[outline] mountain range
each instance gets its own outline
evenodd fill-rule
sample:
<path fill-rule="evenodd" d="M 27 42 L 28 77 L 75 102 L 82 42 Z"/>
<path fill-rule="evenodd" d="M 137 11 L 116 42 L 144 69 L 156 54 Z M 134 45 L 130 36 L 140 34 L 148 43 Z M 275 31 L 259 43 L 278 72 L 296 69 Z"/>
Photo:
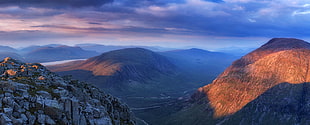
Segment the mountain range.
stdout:
<path fill-rule="evenodd" d="M 41 47 L 33 50 L 24 54 L 23 55 L 28 62 L 47 62 L 63 60 L 78 59 L 83 59 L 99 55 L 97 52 L 93 51 L 88 51 L 84 50 L 79 47 L 62 46 L 58 46 L 56 47 Z"/>
<path fill-rule="evenodd" d="M 130 48 L 143 48 L 154 51 L 158 52 L 159 51 L 163 51 L 174 50 L 174 48 L 168 48 L 156 46 L 135 46 L 131 45 L 133 46 L 120 45 L 116 46 L 118 45 L 109 45 L 93 44 L 78 44 L 75 46 L 80 47 L 85 50 L 94 51 L 98 52 L 99 53 L 103 53 L 115 50 Z"/>

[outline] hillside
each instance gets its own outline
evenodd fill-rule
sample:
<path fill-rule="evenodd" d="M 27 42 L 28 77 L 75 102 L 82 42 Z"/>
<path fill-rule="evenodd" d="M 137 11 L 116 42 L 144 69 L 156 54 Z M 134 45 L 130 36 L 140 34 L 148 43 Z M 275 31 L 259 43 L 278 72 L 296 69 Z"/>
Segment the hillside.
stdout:
<path fill-rule="evenodd" d="M 0 113 L 0 124 L 27 124 L 31 125 L 38 124 L 48 124 L 52 125 L 73 124 L 77 125 L 94 124 L 104 124 L 108 125 L 117 124 L 125 124 L 130 125 L 135 124 L 134 120 L 135 120 L 128 107 L 123 103 L 122 103 L 116 98 L 89 84 L 66 78 L 62 78 L 46 69 L 45 67 L 39 64 L 24 63 L 10 58 L 6 58 L 0 62 L 0 72 L 1 76 L 0 85 L 1 86 L 0 93 L 1 106 Z"/>
<path fill-rule="evenodd" d="M 50 69 L 56 72 L 68 71 L 79 70 L 90 71 L 94 77 L 99 76 L 103 76 L 110 77 L 105 80 L 107 81 L 102 81 L 101 84 L 109 84 L 108 87 L 116 86 L 112 84 L 120 84 L 124 82 L 134 82 L 134 81 L 142 83 L 147 80 L 151 80 L 153 76 L 154 77 L 159 74 L 163 74 L 168 75 L 173 73 L 175 69 L 175 66 L 169 62 L 166 58 L 151 51 L 145 49 L 139 48 L 130 48 L 128 49 L 124 49 L 108 52 L 98 56 L 90 58 L 84 61 L 74 62 L 69 63 L 55 66 L 51 66 Z M 105 86 L 107 85 L 102 85 Z"/>
<path fill-rule="evenodd" d="M 307 92 L 309 78 L 310 44 L 302 40 L 290 38 L 274 38 L 259 48 L 237 60 L 220 75 L 210 84 L 200 88 L 197 93 L 193 96 L 191 106 L 184 109 L 173 117 L 169 124 L 181 123 L 183 121 L 185 123 L 196 122 L 196 124 L 204 124 L 207 122 L 210 124 L 215 124 L 219 123 L 224 124 L 254 124 L 281 123 L 290 124 L 288 123 L 303 124 L 309 120 L 305 112 L 309 103 L 307 97 L 309 96 Z M 177 119 L 181 119 L 185 119 L 180 121 L 174 121 Z M 184 118 L 189 115 L 191 117 Z"/>

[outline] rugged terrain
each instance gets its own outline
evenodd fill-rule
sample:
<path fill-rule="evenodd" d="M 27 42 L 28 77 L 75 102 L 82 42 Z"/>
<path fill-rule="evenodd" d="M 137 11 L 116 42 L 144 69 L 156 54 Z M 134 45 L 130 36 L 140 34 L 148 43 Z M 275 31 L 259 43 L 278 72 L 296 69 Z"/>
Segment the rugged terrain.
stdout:
<path fill-rule="evenodd" d="M 89 84 L 80 82 L 69 78 L 63 78 L 48 70 L 43 66 L 39 64 L 24 63 L 10 58 L 5 58 L 0 64 L 0 72 L 1 76 L 0 87 L 1 85 L 0 94 L 0 124 L 61 124 L 65 125 L 68 124 L 83 125 L 88 124 L 92 125 L 107 124 L 135 124 L 134 120 L 135 120 L 128 107 L 123 103 L 122 103 L 116 98 Z"/>
<path fill-rule="evenodd" d="M 174 115 L 167 124 L 173 124 L 180 123 L 187 124 L 191 123 L 200 124 L 271 124 L 307 124 L 309 121 L 309 99 L 308 86 L 310 79 L 309 75 L 310 49 L 310 44 L 302 40 L 290 38 L 274 38 L 259 48 L 237 60 L 220 75 L 210 84 L 200 88 L 197 93 L 193 95 L 192 100 L 189 107 L 185 108 L 179 113 Z M 176 119 L 184 119 L 178 121 Z"/>

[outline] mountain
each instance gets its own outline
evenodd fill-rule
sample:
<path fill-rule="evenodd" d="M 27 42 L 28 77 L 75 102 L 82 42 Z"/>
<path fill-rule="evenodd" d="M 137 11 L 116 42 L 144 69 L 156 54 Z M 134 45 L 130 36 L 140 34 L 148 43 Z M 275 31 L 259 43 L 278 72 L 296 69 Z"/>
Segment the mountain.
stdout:
<path fill-rule="evenodd" d="M 17 52 L 17 50 L 11 47 L 7 46 L 0 46 L 0 52 Z"/>
<path fill-rule="evenodd" d="M 49 44 L 47 45 L 40 46 L 38 45 L 34 45 L 26 47 L 20 48 L 18 50 L 19 54 L 23 54 L 28 53 L 37 49 L 47 47 L 52 47 L 65 46 L 61 44 Z"/>
<path fill-rule="evenodd" d="M 17 59 L 23 61 L 25 60 L 22 56 L 16 53 L 12 52 L 0 52 L 0 58 L 3 59 L 7 57 L 11 57 L 15 59 Z"/>
<path fill-rule="evenodd" d="M 118 45 L 120 46 L 114 45 L 109 45 L 93 44 L 78 44 L 75 46 L 80 47 L 85 50 L 94 51 L 99 52 L 97 53 L 102 53 L 111 51 L 116 50 L 128 48 L 143 48 L 154 51 L 164 51 L 171 50 L 171 48 L 167 48 L 154 46 L 124 46 Z"/>
<path fill-rule="evenodd" d="M 123 124 L 130 125 L 135 124 L 134 120 L 135 120 L 128 107 L 116 98 L 89 84 L 67 78 L 63 78 L 48 70 L 43 66 L 39 64 L 24 63 L 17 60 L 12 59 L 8 57 L 3 60 L 0 64 L 0 72 L 1 76 L 0 85 L 1 86 L 0 93 L 0 101 L 1 99 L 0 108 L 0 124 L 4 125 L 17 124 L 27 124 L 31 125 L 38 124 L 51 124 L 49 125 L 64 124 L 85 125 L 88 124 L 104 124 L 108 125 L 117 124 Z"/>
<path fill-rule="evenodd" d="M 241 56 L 245 55 L 250 52 L 256 49 L 257 48 L 249 48 L 235 47 L 227 47 L 225 48 L 220 48 L 215 50 L 215 51 L 224 53 L 228 53 L 233 55 L 241 57 Z"/>
<path fill-rule="evenodd" d="M 179 123 L 186 124 L 272 124 L 307 124 L 309 120 L 309 104 L 310 104 L 308 91 L 310 78 L 308 72 L 309 72 L 310 52 L 310 44 L 302 40 L 291 38 L 274 38 L 259 48 L 237 60 L 220 75 L 210 84 L 200 88 L 198 90 L 192 97 L 192 101 L 187 108 L 186 108 L 172 116 L 169 122 L 165 124 L 175 124 Z"/>
<path fill-rule="evenodd" d="M 96 52 L 92 51 L 88 51 L 84 50 L 79 47 L 62 46 L 58 46 L 56 47 L 43 47 L 37 48 L 25 54 L 24 55 L 27 61 L 32 62 L 47 62 L 64 60 L 77 59 L 83 59 L 98 55 L 100 55 Z"/>
<path fill-rule="evenodd" d="M 175 66 L 171 63 L 164 57 L 154 52 L 145 49 L 139 48 L 129 48 L 127 49 L 116 50 L 110 52 L 104 53 L 98 56 L 90 58 L 84 61 L 79 61 L 48 67 L 53 71 L 57 72 L 70 71 L 76 71 L 78 72 L 85 71 L 85 73 L 91 73 L 92 77 L 102 78 L 101 82 L 96 85 L 106 88 L 122 86 L 121 84 L 126 84 L 138 82 L 140 83 L 144 83 L 148 80 L 150 80 L 160 74 L 165 75 L 173 74 Z M 78 77 L 82 80 L 93 79 L 88 77 L 84 78 Z"/>
<path fill-rule="evenodd" d="M 205 84 L 205 83 L 212 82 L 216 77 L 218 75 L 228 67 L 237 57 L 229 54 L 217 52 L 213 52 L 201 49 L 196 48 L 192 48 L 190 49 L 180 50 L 176 50 L 163 52 L 159 53 L 165 56 L 174 64 L 181 69 L 184 74 L 185 72 L 185 76 L 189 76 L 191 80 L 192 79 L 196 79 L 197 85 L 199 82 L 201 86 Z M 195 86 L 198 87 L 200 86 Z"/>

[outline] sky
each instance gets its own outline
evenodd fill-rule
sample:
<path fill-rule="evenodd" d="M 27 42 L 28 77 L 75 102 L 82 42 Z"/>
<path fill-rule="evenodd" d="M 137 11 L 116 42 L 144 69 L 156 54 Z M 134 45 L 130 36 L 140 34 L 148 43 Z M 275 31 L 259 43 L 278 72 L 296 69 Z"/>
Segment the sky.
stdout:
<path fill-rule="evenodd" d="M 82 43 L 96 43 L 108 45 L 144 45 L 170 47 L 197 47 L 209 49 L 231 47 L 255 47 L 261 45 L 270 39 L 276 37 L 293 37 L 308 40 L 310 35 L 310 2 L 307 0 L 0 0 L 0 41 L 1 45 L 8 45 L 14 47 L 21 47 L 30 45 L 61 44 L 72 45 Z"/>

